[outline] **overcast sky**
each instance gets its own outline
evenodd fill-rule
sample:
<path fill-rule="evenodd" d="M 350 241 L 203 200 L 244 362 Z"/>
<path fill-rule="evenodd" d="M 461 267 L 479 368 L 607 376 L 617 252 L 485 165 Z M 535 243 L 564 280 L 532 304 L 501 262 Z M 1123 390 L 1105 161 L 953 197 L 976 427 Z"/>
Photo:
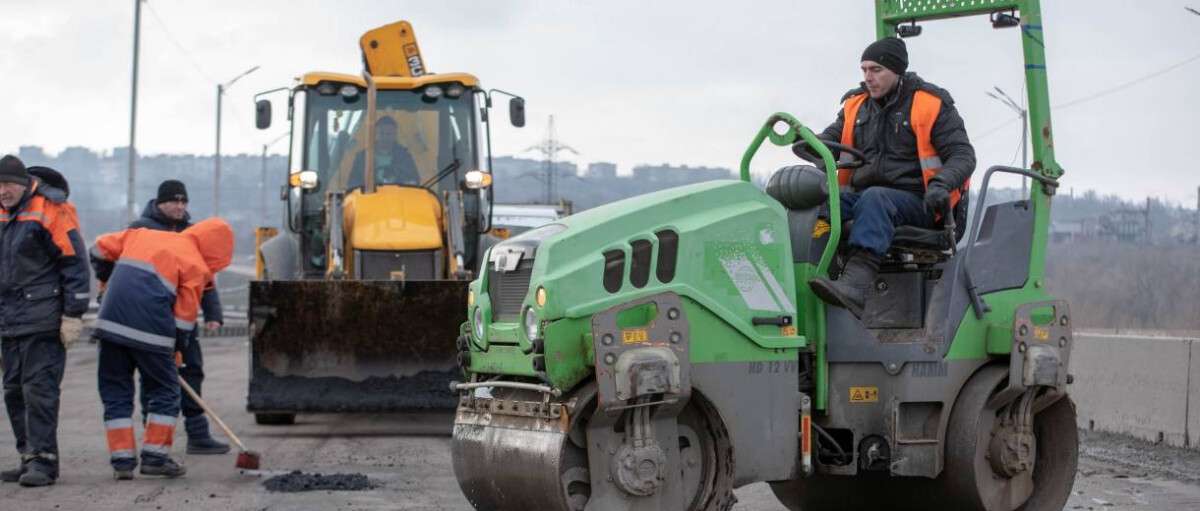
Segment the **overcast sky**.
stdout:
<path fill-rule="evenodd" d="M 359 73 L 362 66 L 356 41 L 363 31 L 403 18 L 412 22 L 428 67 L 435 72 L 465 71 L 479 75 L 484 85 L 517 92 L 527 97 L 529 125 L 520 131 L 506 126 L 494 131 L 495 154 L 535 156 L 521 151 L 545 136 L 547 115 L 555 115 L 558 136 L 581 153 L 575 162 L 614 161 L 625 172 L 639 162 L 736 167 L 746 144 L 769 113 L 789 111 L 817 130 L 833 120 L 841 94 L 859 82 L 858 60 L 863 48 L 873 37 L 873 3 L 867 0 L 715 1 L 302 1 L 151 0 L 143 9 L 138 144 L 141 153 L 213 153 L 216 85 L 257 64 L 261 69 L 238 82 L 227 94 L 223 152 L 255 152 L 282 132 L 282 122 L 266 133 L 253 128 L 252 94 L 291 83 L 292 78 L 310 69 Z M 5 1 L 0 23 L 1 151 L 32 143 L 54 152 L 76 144 L 104 151 L 128 143 L 133 0 Z M 1149 194 L 1194 206 L 1200 178 L 1195 157 L 1200 132 L 1199 59 L 1114 93 L 1054 111 L 1057 158 L 1067 172 L 1064 186 L 1141 199 Z M 1200 56 L 1200 17 L 1184 10 L 1200 0 L 1043 0 L 1052 105 L 1062 105 Z M 983 94 L 996 85 L 1020 99 L 1023 81 L 1018 30 L 992 30 L 984 17 L 926 24 L 924 36 L 909 40 L 911 69 L 952 92 L 977 148 L 980 165 L 1019 163 L 1019 127 L 1009 109 Z M 756 161 L 755 171 L 764 174 L 789 158 L 778 149 L 774 155 Z"/>

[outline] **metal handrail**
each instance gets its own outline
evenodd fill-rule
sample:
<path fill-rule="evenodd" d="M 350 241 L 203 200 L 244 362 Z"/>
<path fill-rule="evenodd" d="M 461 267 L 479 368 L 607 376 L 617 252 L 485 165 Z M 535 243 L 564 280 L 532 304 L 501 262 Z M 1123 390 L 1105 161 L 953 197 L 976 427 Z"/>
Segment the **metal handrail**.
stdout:
<path fill-rule="evenodd" d="M 997 172 L 1015 174 L 1025 176 L 1035 180 L 1045 185 L 1050 193 L 1057 189 L 1059 184 L 1057 180 L 1032 171 L 1032 170 L 1008 166 L 995 165 L 988 168 L 984 175 L 974 216 L 971 223 L 967 246 L 960 252 L 962 256 L 961 265 L 966 287 L 976 318 L 982 320 L 985 313 L 991 310 L 978 292 L 973 282 L 968 264 L 970 255 L 977 240 L 988 190 L 989 181 L 993 174 Z"/>

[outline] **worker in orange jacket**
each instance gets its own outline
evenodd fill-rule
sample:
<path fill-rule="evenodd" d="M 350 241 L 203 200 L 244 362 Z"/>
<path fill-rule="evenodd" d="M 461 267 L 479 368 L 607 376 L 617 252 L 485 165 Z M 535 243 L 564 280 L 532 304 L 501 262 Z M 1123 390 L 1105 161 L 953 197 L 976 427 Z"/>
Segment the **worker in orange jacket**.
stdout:
<path fill-rule="evenodd" d="M 97 278 L 107 287 L 96 325 L 96 336 L 100 341 L 98 373 L 111 464 L 117 479 L 131 479 L 138 464 L 133 426 L 134 371 L 141 373 L 141 391 L 147 398 L 147 418 L 140 458 L 142 475 L 182 476 L 187 470 L 169 457 L 180 407 L 180 387 L 173 354 L 183 351 L 196 324 L 202 292 L 218 272 L 230 264 L 233 250 L 233 231 L 224 220 L 213 218 L 198 223 L 179 233 L 142 229 L 130 229 L 100 236 L 90 252 Z"/>

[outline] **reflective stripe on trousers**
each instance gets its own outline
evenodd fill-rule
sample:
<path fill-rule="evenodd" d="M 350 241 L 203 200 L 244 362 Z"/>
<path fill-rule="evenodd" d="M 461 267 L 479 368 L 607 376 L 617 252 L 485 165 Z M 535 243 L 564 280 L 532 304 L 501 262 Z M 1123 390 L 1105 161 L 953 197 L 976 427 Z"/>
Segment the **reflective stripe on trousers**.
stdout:
<path fill-rule="evenodd" d="M 134 458 L 136 447 L 136 442 L 133 427 L 133 423 L 131 418 L 124 418 L 110 420 L 105 422 L 107 442 L 111 459 L 130 459 Z"/>
<path fill-rule="evenodd" d="M 149 453 L 164 455 L 169 454 L 173 441 L 176 419 L 175 417 L 156 414 L 148 414 L 142 450 Z"/>

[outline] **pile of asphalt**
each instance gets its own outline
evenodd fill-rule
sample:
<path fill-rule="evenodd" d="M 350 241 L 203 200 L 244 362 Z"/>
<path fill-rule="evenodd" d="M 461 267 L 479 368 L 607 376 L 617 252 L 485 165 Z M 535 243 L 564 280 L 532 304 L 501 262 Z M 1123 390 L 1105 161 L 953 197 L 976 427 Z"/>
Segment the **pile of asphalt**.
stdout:
<path fill-rule="evenodd" d="M 308 474 L 297 470 L 289 473 L 275 476 L 263 481 L 263 485 L 268 491 L 277 492 L 296 492 L 329 490 L 334 491 L 356 491 L 373 489 L 375 485 L 363 474 Z"/>

